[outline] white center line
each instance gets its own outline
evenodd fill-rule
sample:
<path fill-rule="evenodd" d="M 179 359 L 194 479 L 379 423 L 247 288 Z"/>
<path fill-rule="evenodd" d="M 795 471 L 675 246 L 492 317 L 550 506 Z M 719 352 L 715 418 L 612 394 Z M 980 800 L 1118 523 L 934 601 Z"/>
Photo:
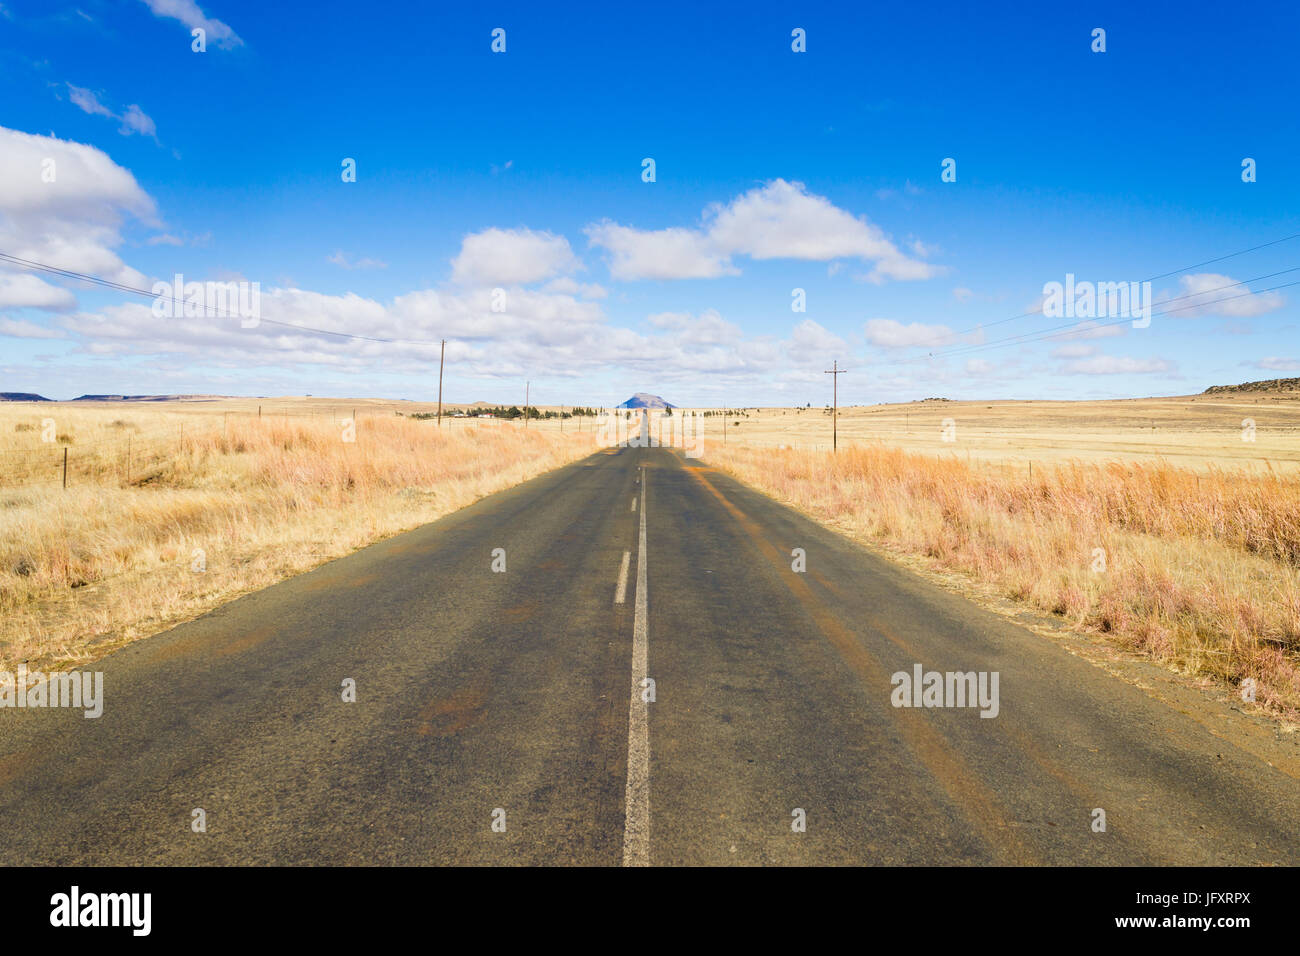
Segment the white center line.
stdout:
<path fill-rule="evenodd" d="M 624 550 L 618 578 L 616 593 L 614 603 L 622 605 L 625 601 L 630 559 L 630 552 Z"/>
<path fill-rule="evenodd" d="M 637 499 L 635 495 L 631 501 L 631 506 L 630 510 L 634 513 L 637 509 Z"/>
<path fill-rule="evenodd" d="M 642 681 L 646 677 L 648 658 L 646 540 L 645 481 L 642 480 L 637 569 L 632 662 L 632 680 L 629 721 L 628 760 L 625 805 L 624 866 L 648 866 L 650 861 L 649 768 L 648 704 L 642 699 Z"/>

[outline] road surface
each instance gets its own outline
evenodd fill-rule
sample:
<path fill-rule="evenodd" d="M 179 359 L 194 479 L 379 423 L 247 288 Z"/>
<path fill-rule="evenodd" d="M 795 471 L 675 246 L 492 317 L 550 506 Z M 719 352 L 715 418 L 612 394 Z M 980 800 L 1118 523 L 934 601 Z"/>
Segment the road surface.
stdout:
<path fill-rule="evenodd" d="M 74 710 L 0 710 L 0 860 L 7 864 L 1300 864 L 1300 789 L 1294 776 L 1235 746 L 1193 719 L 1043 638 L 924 581 L 702 464 L 665 449 L 621 448 L 602 452 L 132 645 L 89 667 L 104 672 L 104 714 L 93 720 Z M 997 716 L 969 707 L 894 707 L 893 674 L 923 670 L 999 674 Z M 801 548 L 807 570 L 791 570 Z"/>

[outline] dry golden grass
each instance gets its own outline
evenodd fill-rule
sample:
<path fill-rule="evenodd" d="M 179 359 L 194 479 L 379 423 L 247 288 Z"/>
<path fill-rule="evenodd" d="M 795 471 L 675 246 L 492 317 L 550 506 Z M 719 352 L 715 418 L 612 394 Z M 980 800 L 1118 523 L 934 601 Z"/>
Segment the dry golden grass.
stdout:
<path fill-rule="evenodd" d="M 991 468 L 953 453 L 908 451 L 878 443 L 845 445 L 842 432 L 839 453 L 728 442 L 709 441 L 705 460 L 825 523 L 891 551 L 922 557 L 929 568 L 959 572 L 974 581 L 996 585 L 1007 597 L 1062 616 L 1079 629 L 1104 633 L 1112 640 L 1189 673 L 1237 683 L 1248 677 L 1256 679 L 1258 703 L 1293 719 L 1300 707 L 1300 479 L 1275 473 L 1252 474 L 1211 465 L 1198 472 L 1160 462 L 1065 462 L 1028 469 Z M 1095 570 L 1099 553 L 1104 553 L 1105 570 Z"/>
<path fill-rule="evenodd" d="M 916 452 L 944 456 L 956 453 L 985 468 L 1027 471 L 1030 465 L 1072 461 L 1163 461 L 1202 471 L 1215 467 L 1300 474 L 1300 393 L 1234 393 L 1170 398 L 1070 402 L 1040 401 L 962 402 L 935 401 L 841 408 L 837 425 L 840 444 L 878 442 Z M 766 408 L 728 416 L 728 443 L 830 450 L 832 432 L 830 410 Z M 721 418 L 706 419 L 709 437 L 721 438 Z M 942 441 L 944 419 L 952 419 L 956 442 Z M 1255 421 L 1254 441 L 1243 441 L 1244 419 Z"/>
<path fill-rule="evenodd" d="M 267 402 L 260 419 L 254 401 L 155 405 L 0 405 L 0 670 L 24 660 L 45 668 L 85 662 L 123 644 L 195 616 L 230 599 L 400 531 L 412 528 L 594 450 L 594 435 L 545 425 L 463 420 L 442 425 L 398 416 L 392 404 L 356 402 L 355 442 L 344 440 L 353 402 Z M 55 442 L 41 442 L 43 419 L 54 419 Z M 68 489 L 62 489 L 63 447 L 69 456 Z M 401 405 L 402 411 L 427 410 L 428 406 Z"/>

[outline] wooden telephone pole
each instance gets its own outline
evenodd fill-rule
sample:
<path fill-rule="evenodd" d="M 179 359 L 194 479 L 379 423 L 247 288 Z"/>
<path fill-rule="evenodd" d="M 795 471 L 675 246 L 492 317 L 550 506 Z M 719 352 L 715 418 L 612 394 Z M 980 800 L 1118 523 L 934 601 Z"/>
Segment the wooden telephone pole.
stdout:
<path fill-rule="evenodd" d="M 440 428 L 441 424 L 442 410 L 443 405 L 442 400 L 443 369 L 445 358 L 445 340 L 441 340 L 440 365 L 438 401 L 438 412 L 437 423 Z"/>
<path fill-rule="evenodd" d="M 838 406 L 837 391 L 838 375 L 843 373 L 847 370 L 838 370 L 837 359 L 833 363 L 833 368 L 824 372 L 826 374 L 833 374 L 833 453 L 837 448 L 837 410 Z"/>
<path fill-rule="evenodd" d="M 528 428 L 529 406 L 529 393 L 530 383 L 526 381 L 526 404 L 524 412 L 525 423 L 525 427 Z"/>

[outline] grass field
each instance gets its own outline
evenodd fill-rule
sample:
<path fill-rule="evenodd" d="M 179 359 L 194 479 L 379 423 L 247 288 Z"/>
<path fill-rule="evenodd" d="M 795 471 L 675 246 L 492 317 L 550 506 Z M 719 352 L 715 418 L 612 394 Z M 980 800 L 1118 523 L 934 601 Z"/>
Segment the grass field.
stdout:
<path fill-rule="evenodd" d="M 729 415 L 725 445 L 717 427 L 709 425 L 706 460 L 849 535 L 997 592 L 1194 676 L 1213 678 L 1234 686 L 1253 678 L 1258 705 L 1294 720 L 1300 706 L 1300 400 L 1272 395 L 1082 403 L 924 403 L 849 409 L 839 421 L 839 452 L 830 453 L 830 417 L 819 411 L 767 409 Z M 1255 421 L 1254 441 L 1242 441 L 1244 417 Z M 944 418 L 956 426 L 943 441 Z"/>
<path fill-rule="evenodd" d="M 837 424 L 840 445 L 876 442 L 925 454 L 961 457 L 983 467 L 1028 471 L 1029 464 L 1071 461 L 1162 461 L 1197 470 L 1227 468 L 1300 473 L 1300 395 L 1235 395 L 1091 402 L 933 402 L 840 408 Z M 832 423 L 829 409 L 744 409 L 727 417 L 726 443 L 772 447 L 783 445 L 801 449 L 831 449 Z M 707 419 L 709 439 L 722 440 L 722 419 Z M 951 419 L 951 442 L 944 441 L 945 419 Z M 1251 431 L 1242 424 L 1247 419 L 1254 421 L 1253 440 Z"/>
<path fill-rule="evenodd" d="M 820 409 L 733 410 L 703 419 L 707 460 L 854 537 L 938 572 L 950 573 L 1186 672 L 1233 684 L 1253 677 L 1261 706 L 1295 718 L 1300 701 L 1300 396 L 1270 393 L 1103 402 L 928 402 L 841 410 L 838 454 L 830 454 L 831 417 Z M 0 669 L 22 660 L 45 668 L 81 662 L 367 543 L 422 523 L 594 449 L 600 425 L 593 420 L 513 422 L 447 417 L 442 427 L 410 416 L 435 410 L 434 404 L 292 398 L 143 403 L 0 403 Z"/>
<path fill-rule="evenodd" d="M 80 663 L 254 590 L 402 530 L 418 525 L 592 451 L 595 436 L 572 421 L 522 424 L 474 419 L 421 421 L 408 416 L 437 406 L 299 399 L 257 402 L 111 403 L 0 403 L 0 670 L 22 661 L 47 669 Z"/>

